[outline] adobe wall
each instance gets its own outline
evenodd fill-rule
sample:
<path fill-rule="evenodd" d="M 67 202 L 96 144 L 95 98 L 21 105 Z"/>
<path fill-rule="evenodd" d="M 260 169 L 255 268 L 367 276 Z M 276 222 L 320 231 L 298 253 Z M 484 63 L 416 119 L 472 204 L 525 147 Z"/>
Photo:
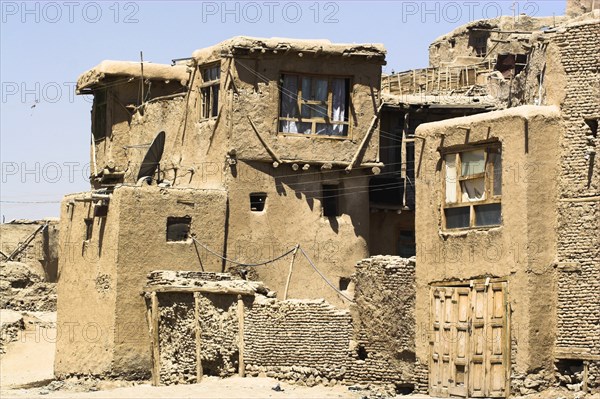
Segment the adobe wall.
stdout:
<path fill-rule="evenodd" d="M 359 170 L 350 174 L 335 170 L 322 171 L 317 167 L 295 171 L 288 165 L 283 165 L 276 169 L 265 163 L 239 161 L 235 169 L 236 175 L 228 180 L 229 206 L 229 215 L 227 252 L 229 258 L 251 263 L 274 258 L 300 244 L 317 266 L 333 284 L 338 285 L 340 277 L 348 278 L 354 271 L 353 262 L 368 256 L 369 214 L 368 180 L 371 171 Z M 347 307 L 348 303 L 329 287 L 325 281 L 315 272 L 304 257 L 298 254 L 294 264 L 293 276 L 289 289 L 289 298 L 317 299 L 322 298 L 337 306 Z M 281 295 L 284 291 L 291 257 L 288 256 L 272 264 L 246 269 Z M 338 203 L 341 215 L 337 217 L 324 217 L 322 207 L 322 184 L 339 184 L 340 192 Z M 263 192 L 267 194 L 264 212 L 251 212 L 249 194 L 253 192 Z"/>
<path fill-rule="evenodd" d="M 512 312 L 510 316 L 512 338 L 512 390 L 519 392 L 526 374 L 540 370 L 542 382 L 551 380 L 553 371 L 553 353 L 556 325 L 556 295 L 557 213 L 558 183 L 556 179 L 559 169 L 559 138 L 563 128 L 557 108 L 526 106 L 486 114 L 421 125 L 417 130 L 418 135 L 425 137 L 424 147 L 417 146 L 417 196 L 419 203 L 430 205 L 417 207 L 416 218 L 417 260 L 419 266 L 416 271 L 416 324 L 424 328 L 430 328 L 430 284 L 434 282 L 468 281 L 475 278 L 489 277 L 504 278 L 508 283 L 508 298 Z M 498 227 L 465 229 L 461 231 L 442 229 L 443 175 L 441 157 L 436 149 L 454 145 L 475 142 L 496 137 L 502 144 L 502 225 Z M 417 362 L 422 365 L 428 364 L 430 346 L 428 338 L 416 339 Z"/>
<path fill-rule="evenodd" d="M 272 164 L 272 159 L 249 122 L 248 117 L 253 121 L 260 135 L 281 159 L 312 161 L 351 161 L 370 125 L 379 102 L 381 61 L 335 55 L 299 56 L 296 52 L 272 54 L 224 55 L 230 48 L 216 45 L 196 59 L 200 67 L 209 63 L 220 62 L 221 76 L 218 118 L 202 119 L 200 114 L 201 98 L 199 86 L 202 82 L 200 72 L 194 72 L 195 65 L 189 68 L 191 81 L 189 92 L 174 98 L 160 98 L 160 96 L 180 92 L 184 89 L 176 82 L 153 81 L 148 102 L 137 109 L 139 82 L 115 84 L 108 80 L 104 82 L 110 93 L 107 117 L 109 137 L 95 143 L 97 172 L 108 166 L 112 170 L 125 172 L 125 182 L 135 183 L 140 164 L 148 148 L 140 145 L 151 143 L 158 132 L 166 131 L 165 151 L 161 161 L 161 170 L 165 173 L 163 177 L 177 186 L 200 188 L 222 186 L 225 179 L 226 153 L 233 151 L 239 159 L 267 161 Z M 350 77 L 353 85 L 351 105 L 349 109 L 351 126 L 349 136 L 344 138 L 310 137 L 300 134 L 284 136 L 278 134 L 278 122 L 280 99 L 279 80 L 283 72 L 319 74 Z M 378 133 L 375 128 L 358 162 L 377 162 Z"/>
<path fill-rule="evenodd" d="M 61 206 L 58 279 L 57 290 L 57 331 L 62 332 L 57 336 L 54 372 L 58 378 L 74 373 L 104 374 L 110 372 L 113 355 L 114 338 L 116 329 L 115 319 L 117 266 L 118 259 L 116 251 L 119 229 L 118 207 L 113 203 L 109 218 L 94 218 L 90 239 L 86 241 L 86 228 L 84 219 L 93 217 L 93 203 L 76 201 L 83 194 L 72 194 L 64 197 Z"/>
<path fill-rule="evenodd" d="M 561 16 L 551 17 L 532 17 L 524 15 L 515 16 L 502 16 L 495 18 L 473 21 L 457 28 L 433 41 L 429 47 L 429 67 L 442 67 L 450 63 L 456 63 L 456 65 L 464 65 L 482 62 L 484 57 L 478 57 L 474 46 L 485 44 L 488 55 L 485 60 L 494 59 L 496 55 L 508 53 L 517 54 L 526 54 L 532 44 L 529 34 L 520 35 L 520 40 L 516 40 L 517 36 L 512 35 L 511 40 L 506 40 L 511 35 L 486 32 L 483 30 L 518 31 L 527 32 L 536 31 L 545 26 L 551 27 L 564 22 L 566 18 Z M 482 31 L 475 31 L 471 29 L 482 29 Z M 480 42 L 475 37 L 481 37 Z M 496 40 L 504 40 L 499 42 Z"/>
<path fill-rule="evenodd" d="M 257 137 L 247 118 L 251 118 L 263 138 L 281 159 L 342 161 L 351 161 L 368 129 L 379 103 L 379 98 L 381 67 L 380 63 L 351 59 L 339 56 L 328 57 L 325 61 L 319 57 L 300 57 L 295 54 L 266 56 L 256 59 L 234 59 L 235 72 L 233 81 L 239 94 L 233 97 L 231 121 L 232 125 L 230 147 L 237 150 L 239 159 L 252 160 L 259 159 L 270 160 L 271 158 Z M 301 134 L 277 135 L 280 96 L 279 81 L 283 72 L 345 76 L 350 77 L 352 85 L 350 113 L 351 127 L 347 138 L 319 137 L 305 137 Z M 377 158 L 378 134 L 376 130 L 372 134 L 362 158 L 362 162 L 375 162 Z"/>
<path fill-rule="evenodd" d="M 108 216 L 93 218 L 94 225 L 91 239 L 86 242 L 84 218 L 92 217 L 91 202 L 80 202 L 82 195 L 67 196 L 61 205 L 63 225 L 67 227 L 61 237 L 61 247 L 58 313 L 58 327 L 77 323 L 73 340 L 64 333 L 57 343 L 55 370 L 57 376 L 79 373 L 122 375 L 132 379 L 146 376 L 149 369 L 150 357 L 146 325 L 144 300 L 140 294 L 148 273 L 158 268 L 177 270 L 201 270 L 193 240 L 166 242 L 166 225 L 168 217 L 191 216 L 191 233 L 218 253 L 223 253 L 224 246 L 223 227 L 225 220 L 226 193 L 214 190 L 165 189 L 156 187 L 133 187 L 123 186 L 116 189 L 110 198 Z M 205 271 L 220 272 L 222 267 L 220 260 L 208 256 L 204 250 L 200 254 Z M 94 325 L 100 332 L 96 338 Z M 71 199 L 74 204 L 66 208 Z M 67 248 L 73 253 L 64 253 Z"/>
<path fill-rule="evenodd" d="M 556 340 L 557 358 L 597 359 L 589 365 L 590 370 L 600 368 L 600 327 L 597 322 L 600 314 L 600 161 L 597 153 L 600 146 L 600 140 L 585 121 L 600 120 L 600 82 L 598 78 L 598 67 L 600 60 L 596 47 L 600 39 L 600 21 L 596 19 L 573 23 L 558 31 L 547 49 L 548 58 L 544 89 L 548 94 L 545 102 L 560 105 L 566 128 L 561 138 L 561 168 L 559 174 L 560 199 L 558 203 L 559 220 L 558 249 L 558 331 Z M 600 389 L 600 377 L 597 372 L 590 372 L 589 388 Z M 553 82 L 558 82 L 560 89 L 552 92 Z M 567 10 L 576 2 L 569 2 Z"/>
<path fill-rule="evenodd" d="M 243 296 L 244 316 L 243 350 L 246 376 L 267 376 L 309 386 L 318 384 L 333 385 L 339 383 L 387 386 L 388 392 L 404 392 L 412 390 L 414 354 L 414 260 L 388 256 L 380 256 L 361 261 L 357 266 L 352 285 L 347 294 L 354 292 L 356 301 L 351 310 L 337 308 L 324 300 L 293 299 L 282 301 L 258 293 L 253 297 Z M 159 305 L 160 384 L 193 383 L 196 379 L 196 350 L 193 293 L 157 293 Z M 202 342 L 201 361 L 204 375 L 229 376 L 238 372 L 239 318 L 237 313 L 238 299 L 233 295 L 200 293 L 199 298 L 199 322 Z M 194 286 L 191 280 L 186 285 Z"/>
<path fill-rule="evenodd" d="M 6 260 L 5 256 L 9 256 L 32 234 L 41 227 L 45 222 L 49 225 L 42 232 L 38 232 L 25 249 L 14 257 L 13 261 L 24 263 L 31 267 L 34 272 L 39 275 L 47 282 L 56 282 L 58 262 L 58 233 L 59 229 L 58 222 L 53 220 L 27 221 L 21 220 L 17 220 L 12 222 L 0 224 L 0 250 L 4 255 L 0 255 L 0 261 Z"/>

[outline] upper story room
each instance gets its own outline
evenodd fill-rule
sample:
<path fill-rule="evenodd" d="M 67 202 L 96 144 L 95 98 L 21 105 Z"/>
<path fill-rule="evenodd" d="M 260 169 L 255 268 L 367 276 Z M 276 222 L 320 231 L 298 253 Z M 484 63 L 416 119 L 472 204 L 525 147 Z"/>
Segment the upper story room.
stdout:
<path fill-rule="evenodd" d="M 173 66 L 141 62 L 106 61 L 86 72 L 78 79 L 78 94 L 93 94 L 92 125 L 92 179 L 96 186 L 124 182 L 135 182 L 148 148 L 159 132 L 165 132 L 158 169 L 172 183 L 177 183 L 177 176 L 192 170 L 201 162 L 225 163 L 232 160 L 269 162 L 275 165 L 297 162 L 346 166 L 352 163 L 373 163 L 378 161 L 377 117 L 381 101 L 380 94 L 381 66 L 385 64 L 385 49 L 380 44 L 335 44 L 325 40 L 302 40 L 278 38 L 264 39 L 245 37 L 234 37 L 213 46 L 195 51 L 192 57 L 173 61 Z M 192 179 L 186 181 L 187 185 L 195 186 Z"/>

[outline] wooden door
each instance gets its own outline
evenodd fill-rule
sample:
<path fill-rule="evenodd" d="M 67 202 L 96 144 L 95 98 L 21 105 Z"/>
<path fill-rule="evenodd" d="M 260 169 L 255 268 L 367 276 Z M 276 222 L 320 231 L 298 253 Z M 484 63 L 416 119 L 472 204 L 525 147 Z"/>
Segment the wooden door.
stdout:
<path fill-rule="evenodd" d="M 430 394 L 439 397 L 506 397 L 508 393 L 509 358 L 508 323 L 506 308 L 506 282 L 473 282 L 468 286 L 458 286 L 432 287 L 431 293 L 431 311 L 432 329 L 430 363 Z"/>

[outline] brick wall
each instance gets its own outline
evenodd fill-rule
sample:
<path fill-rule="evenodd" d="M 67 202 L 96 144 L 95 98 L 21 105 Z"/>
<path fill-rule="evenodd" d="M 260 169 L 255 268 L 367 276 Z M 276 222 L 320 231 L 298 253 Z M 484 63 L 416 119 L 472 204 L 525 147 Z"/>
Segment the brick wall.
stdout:
<path fill-rule="evenodd" d="M 323 300 L 308 301 L 304 300 L 291 300 L 280 302 L 274 300 L 256 301 L 246 313 L 244 341 L 246 369 L 250 375 L 258 375 L 262 372 L 274 377 L 294 381 L 303 381 L 310 385 L 321 382 L 334 383 L 343 379 L 350 359 L 349 345 L 352 332 L 351 317 L 348 311 L 335 308 Z"/>
<path fill-rule="evenodd" d="M 598 73 L 600 61 L 597 45 L 600 41 L 600 23 L 588 22 L 570 26 L 558 32 L 553 41 L 557 46 L 566 77 L 566 96 L 561 107 L 566 128 L 562 143 L 560 184 L 561 200 L 558 205 L 559 215 L 558 259 L 559 263 L 558 284 L 558 323 L 557 346 L 590 350 L 594 354 L 600 354 L 600 206 L 597 197 L 600 193 L 600 162 L 593 152 L 599 150 L 598 137 L 594 137 L 584 119 L 598 119 L 600 115 L 600 82 Z"/>
<path fill-rule="evenodd" d="M 389 393 L 413 390 L 415 357 L 414 348 L 414 297 L 414 260 L 390 256 L 378 256 L 358 262 L 353 280 L 355 288 L 356 302 L 349 310 L 339 309 L 323 300 L 295 300 L 280 301 L 258 294 L 253 298 L 244 296 L 244 359 L 246 374 L 250 376 L 264 375 L 311 386 L 316 384 L 333 385 L 337 383 L 387 385 Z M 159 314 L 160 378 L 162 385 L 196 382 L 195 303 L 194 293 L 159 293 Z M 237 296 L 205 293 L 198 296 L 203 374 L 227 376 L 238 372 L 239 326 L 237 311 Z M 193 273 L 160 271 L 151 273 L 149 286 L 175 284 L 179 286 L 203 285 L 198 271 Z M 208 279 L 234 285 L 241 283 L 216 274 Z M 421 373 L 426 386 L 428 375 Z"/>

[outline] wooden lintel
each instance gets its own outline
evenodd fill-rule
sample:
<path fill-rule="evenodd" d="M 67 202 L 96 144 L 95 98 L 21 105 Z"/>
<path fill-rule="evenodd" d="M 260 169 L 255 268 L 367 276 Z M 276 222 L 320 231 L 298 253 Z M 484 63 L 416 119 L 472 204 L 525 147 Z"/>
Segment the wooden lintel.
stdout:
<path fill-rule="evenodd" d="M 192 286 L 171 286 L 157 285 L 155 286 L 148 286 L 144 288 L 145 291 L 153 293 L 160 292 L 164 293 L 167 292 L 190 292 L 209 293 L 216 294 L 237 295 L 241 295 L 254 296 L 256 292 L 250 289 L 223 287 Z"/>

